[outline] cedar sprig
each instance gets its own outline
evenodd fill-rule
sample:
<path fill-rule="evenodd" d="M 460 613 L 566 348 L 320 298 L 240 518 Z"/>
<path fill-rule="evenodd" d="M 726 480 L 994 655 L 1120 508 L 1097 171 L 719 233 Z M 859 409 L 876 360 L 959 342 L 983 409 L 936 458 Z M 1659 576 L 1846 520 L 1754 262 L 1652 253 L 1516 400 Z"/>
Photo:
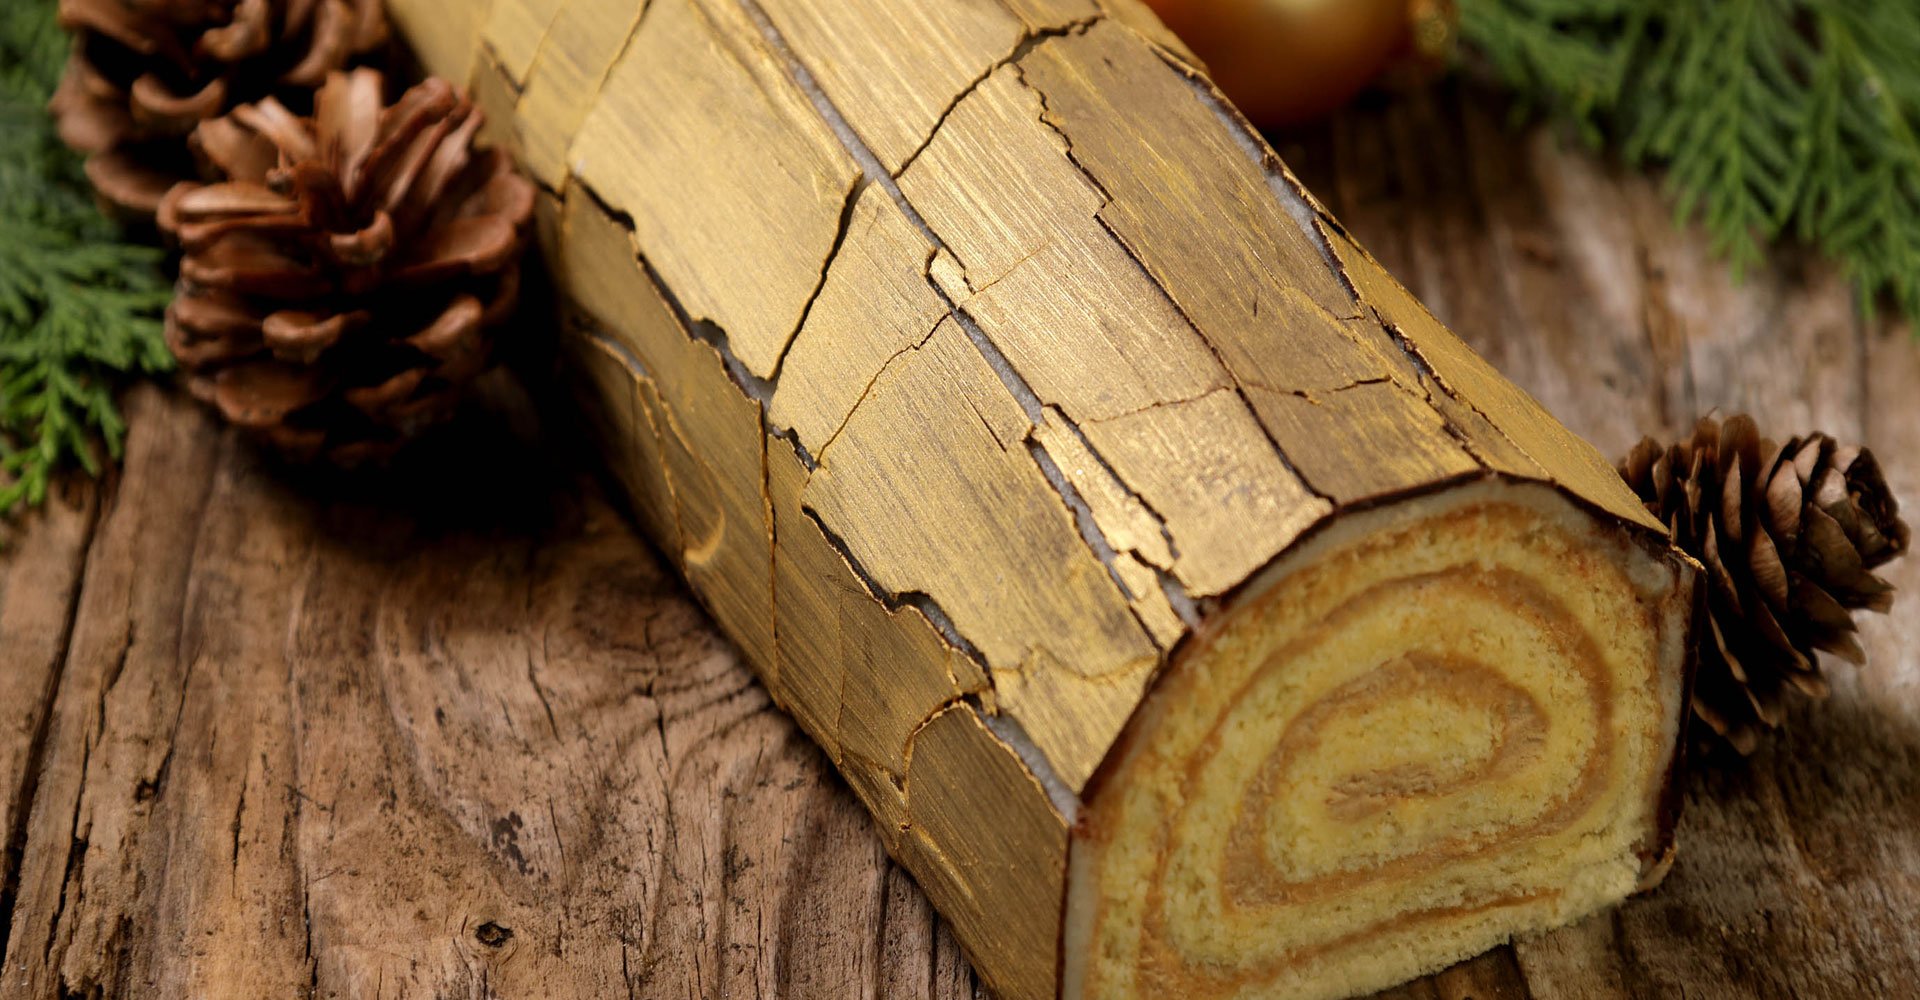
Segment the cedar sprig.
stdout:
<path fill-rule="evenodd" d="M 168 371 L 173 363 L 162 338 L 159 317 L 170 295 L 159 250 L 130 244 L 94 207 L 76 157 L 60 144 L 44 107 L 59 77 L 69 41 L 54 22 L 54 4 L 39 0 L 0 2 L 0 516 L 42 501 L 55 473 L 74 464 L 97 476 L 104 457 L 119 458 L 125 430 L 113 393 L 129 374 Z"/>
<path fill-rule="evenodd" d="M 1790 235 L 1814 245 L 1838 261 L 1868 307 L 1884 293 L 1909 317 L 1920 317 L 1920 4 L 1848 0 L 1460 0 L 1462 38 L 1524 102 L 1571 121 L 1591 140 L 1613 144 L 1630 163 L 1664 163 L 1679 219 L 1701 218 L 1716 248 L 1740 268 L 1759 262 L 1768 243 Z"/>

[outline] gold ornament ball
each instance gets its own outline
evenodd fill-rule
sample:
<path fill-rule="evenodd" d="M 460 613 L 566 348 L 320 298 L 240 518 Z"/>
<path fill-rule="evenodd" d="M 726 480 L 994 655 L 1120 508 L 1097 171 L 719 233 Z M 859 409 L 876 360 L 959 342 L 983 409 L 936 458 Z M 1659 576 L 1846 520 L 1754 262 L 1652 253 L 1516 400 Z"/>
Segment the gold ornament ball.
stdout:
<path fill-rule="evenodd" d="M 1204 61 L 1215 84 L 1257 125 L 1267 128 L 1315 119 L 1345 104 L 1387 67 L 1397 55 L 1411 50 L 1416 13 L 1407 0 L 1145 0 L 1160 17 Z"/>

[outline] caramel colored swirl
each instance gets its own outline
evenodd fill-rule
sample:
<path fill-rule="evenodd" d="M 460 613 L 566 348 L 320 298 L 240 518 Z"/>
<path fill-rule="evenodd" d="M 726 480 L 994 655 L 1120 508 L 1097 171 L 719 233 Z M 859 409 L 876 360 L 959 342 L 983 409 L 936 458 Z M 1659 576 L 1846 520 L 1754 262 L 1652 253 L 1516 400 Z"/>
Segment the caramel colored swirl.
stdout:
<path fill-rule="evenodd" d="M 1636 790 L 1659 735 L 1619 725 L 1621 719 L 1658 719 L 1647 614 L 1625 574 L 1584 540 L 1526 505 L 1478 504 L 1374 534 L 1326 554 L 1263 589 L 1165 678 L 1088 818 L 1075 877 L 1096 873 L 1102 887 L 1086 927 L 1092 960 L 1068 978 L 1088 996 L 1341 996 L 1413 974 L 1379 972 L 1424 949 L 1459 958 L 1517 929 L 1559 920 L 1566 908 L 1631 889 L 1635 824 L 1620 821 L 1646 805 Z"/>

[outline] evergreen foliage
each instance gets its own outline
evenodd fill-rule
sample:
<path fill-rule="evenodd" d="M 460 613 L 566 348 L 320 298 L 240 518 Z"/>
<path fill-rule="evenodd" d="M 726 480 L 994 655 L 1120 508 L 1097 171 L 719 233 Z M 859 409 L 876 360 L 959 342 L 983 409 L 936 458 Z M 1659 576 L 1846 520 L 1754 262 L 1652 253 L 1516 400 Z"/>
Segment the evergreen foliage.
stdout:
<path fill-rule="evenodd" d="M 1574 122 L 1590 140 L 1611 142 L 1633 164 L 1664 163 L 1680 219 L 1701 218 L 1717 247 L 1739 268 L 1759 261 L 1765 243 L 1789 235 L 1816 245 L 1840 263 L 1868 306 L 1884 293 L 1909 317 L 1920 317 L 1920 3 L 1870 0 L 1460 0 L 1461 36 L 1524 101 Z"/>
<path fill-rule="evenodd" d="M 159 316 L 169 297 L 160 250 L 125 244 L 117 228 L 95 209 L 77 158 L 60 144 L 44 106 L 59 78 L 69 42 L 56 24 L 51 0 L 0 0 L 0 516 L 43 500 L 54 473 L 74 463 L 98 476 L 103 455 L 118 459 L 125 431 L 113 394 L 124 375 L 165 371 L 173 364 L 162 337 Z"/>

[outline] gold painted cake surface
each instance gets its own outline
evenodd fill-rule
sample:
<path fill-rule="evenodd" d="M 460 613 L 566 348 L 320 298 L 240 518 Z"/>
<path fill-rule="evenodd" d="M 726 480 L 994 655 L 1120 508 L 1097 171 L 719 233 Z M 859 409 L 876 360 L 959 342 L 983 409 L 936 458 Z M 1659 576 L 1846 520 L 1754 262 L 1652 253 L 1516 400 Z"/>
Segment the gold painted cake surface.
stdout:
<path fill-rule="evenodd" d="M 1002 998 L 1046 997 L 1058 992 L 1070 834 L 1084 799 L 1175 652 L 1230 620 L 1236 597 L 1305 538 L 1377 505 L 1499 478 L 1547 483 L 1601 523 L 1651 539 L 1659 529 L 1598 455 L 1445 330 L 1338 228 L 1136 0 L 984 0 L 966 3 L 817 0 L 392 0 L 395 19 L 431 70 L 468 82 L 491 116 L 490 135 L 512 147 L 543 186 L 540 241 L 570 308 L 563 340 L 612 467 L 645 524 L 774 694 L 833 759 Z M 1398 666 L 1408 684 L 1434 689 L 1472 678 L 1472 663 L 1439 654 Z M 1239 867 L 1258 866 L 1285 818 L 1252 818 Z M 1447 724 L 1465 741 L 1498 704 L 1463 694 Z M 1348 790 L 1339 808 L 1360 824 L 1390 782 Z M 1338 873 L 1337 851 L 1295 859 L 1305 872 Z M 1320 744 L 1357 739 L 1330 722 Z"/>

